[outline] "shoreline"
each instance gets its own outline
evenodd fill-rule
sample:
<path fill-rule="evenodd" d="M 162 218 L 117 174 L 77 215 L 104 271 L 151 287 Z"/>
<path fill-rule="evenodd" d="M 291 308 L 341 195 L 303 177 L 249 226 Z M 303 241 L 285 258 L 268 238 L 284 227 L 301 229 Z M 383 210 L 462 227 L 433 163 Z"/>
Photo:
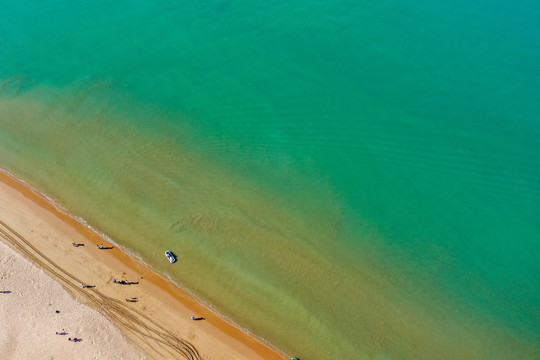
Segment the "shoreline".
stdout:
<path fill-rule="evenodd" d="M 32 224 L 13 226 L 17 221 L 13 220 L 8 224 L 26 242 L 37 251 L 44 254 L 45 258 L 60 269 L 68 268 L 67 274 L 83 279 L 86 275 L 99 276 L 96 290 L 90 289 L 94 294 L 103 295 L 108 298 L 123 298 L 126 289 L 112 283 L 110 275 L 115 273 L 130 277 L 131 282 L 140 277 L 141 285 L 137 285 L 137 291 L 144 293 L 136 316 L 153 320 L 160 324 L 168 325 L 163 327 L 166 331 L 171 332 L 176 340 L 188 339 L 198 353 L 204 354 L 205 358 L 240 359 L 287 359 L 286 355 L 260 338 L 226 318 L 179 286 L 165 275 L 160 273 L 111 239 L 95 230 L 82 219 L 75 216 L 52 199 L 24 181 L 19 179 L 4 169 L 0 169 L 0 192 L 9 198 L 14 209 L 17 219 L 21 218 L 28 222 L 31 218 Z M 121 331 L 150 358 L 163 358 L 159 352 L 150 349 L 157 344 L 148 344 L 150 337 L 132 333 L 133 329 L 119 327 Z M 72 246 L 70 240 L 77 236 L 77 242 L 89 242 L 89 246 L 79 249 Z M 84 257 L 84 261 L 78 264 L 70 255 L 74 253 Z M 188 313 L 204 317 L 204 321 L 192 321 Z M 49 275 L 66 287 L 65 281 L 47 271 Z M 33 230 L 41 230 L 44 225 L 48 235 L 36 234 Z M 99 244 L 114 248 L 109 250 L 96 249 Z M 60 230 L 60 235 L 48 236 L 50 231 Z M 98 301 L 92 305 L 99 307 L 108 305 Z M 5 221 L 6 214 L 0 211 L 0 220 Z M 97 270 L 87 269 L 90 262 Z M 36 263 L 34 259 L 33 264 L 43 268 L 43 264 Z M 113 326 L 120 327 L 112 321 Z"/>

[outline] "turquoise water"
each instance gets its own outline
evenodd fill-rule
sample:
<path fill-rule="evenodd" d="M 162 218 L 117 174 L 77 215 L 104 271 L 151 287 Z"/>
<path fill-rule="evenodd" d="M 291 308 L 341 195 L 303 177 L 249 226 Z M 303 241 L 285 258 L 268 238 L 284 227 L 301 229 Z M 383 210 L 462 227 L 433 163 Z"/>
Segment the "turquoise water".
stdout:
<path fill-rule="evenodd" d="M 0 9 L 0 165 L 29 181 L 223 313 L 286 352 L 307 359 L 340 357 L 347 359 L 532 359 L 540 357 L 539 281 L 540 195 L 540 48 L 539 5 L 529 0 L 510 5 L 485 1 L 441 4 L 428 2 L 288 2 L 207 1 L 203 3 L 137 1 L 126 4 L 103 1 L 4 1 Z M 182 261 L 174 269 L 163 264 L 163 247 L 179 253 Z"/>

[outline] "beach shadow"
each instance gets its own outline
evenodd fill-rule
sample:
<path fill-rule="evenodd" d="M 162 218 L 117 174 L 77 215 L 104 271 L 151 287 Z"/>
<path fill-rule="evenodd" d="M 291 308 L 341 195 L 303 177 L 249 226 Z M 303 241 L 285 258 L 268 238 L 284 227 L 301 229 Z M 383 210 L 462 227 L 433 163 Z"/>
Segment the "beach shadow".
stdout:
<path fill-rule="evenodd" d="M 196 317 L 192 316 L 191 319 L 192 320 L 197 321 L 201 321 L 206 319 L 203 317 Z"/>
<path fill-rule="evenodd" d="M 96 247 L 100 250 L 107 250 L 114 249 L 114 246 L 104 247 L 103 245 L 99 245 Z"/>
<path fill-rule="evenodd" d="M 131 282 L 127 280 L 119 280 L 113 279 L 113 283 L 122 285 L 126 285 L 139 284 L 139 282 Z"/>
<path fill-rule="evenodd" d="M 138 302 L 138 299 L 132 299 L 126 298 L 126 302 L 132 302 L 133 303 Z"/>
<path fill-rule="evenodd" d="M 9 294 L 13 292 L 10 291 L 0 291 L 1 294 Z"/>
<path fill-rule="evenodd" d="M 76 247 L 84 246 L 84 243 L 72 243 L 73 246 Z"/>
<path fill-rule="evenodd" d="M 81 287 L 84 288 L 95 288 L 95 285 L 87 285 L 81 284 Z"/>

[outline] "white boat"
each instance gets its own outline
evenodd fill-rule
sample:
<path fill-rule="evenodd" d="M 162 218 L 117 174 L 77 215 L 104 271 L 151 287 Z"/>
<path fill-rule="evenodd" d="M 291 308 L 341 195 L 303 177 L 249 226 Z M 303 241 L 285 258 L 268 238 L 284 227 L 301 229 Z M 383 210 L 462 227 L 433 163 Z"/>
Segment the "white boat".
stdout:
<path fill-rule="evenodd" d="M 165 253 L 165 257 L 166 256 L 170 263 L 172 263 L 176 262 L 176 258 L 170 251 L 166 251 Z"/>

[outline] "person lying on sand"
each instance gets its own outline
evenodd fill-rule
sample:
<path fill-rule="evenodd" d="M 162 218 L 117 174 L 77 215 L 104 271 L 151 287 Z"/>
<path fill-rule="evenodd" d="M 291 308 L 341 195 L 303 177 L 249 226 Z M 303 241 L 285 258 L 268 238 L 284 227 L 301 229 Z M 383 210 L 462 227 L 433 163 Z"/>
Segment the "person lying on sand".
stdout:
<path fill-rule="evenodd" d="M 113 278 L 113 283 L 117 284 L 128 285 L 134 284 L 138 284 L 138 282 L 131 282 L 127 280 L 116 280 L 116 278 Z"/>

